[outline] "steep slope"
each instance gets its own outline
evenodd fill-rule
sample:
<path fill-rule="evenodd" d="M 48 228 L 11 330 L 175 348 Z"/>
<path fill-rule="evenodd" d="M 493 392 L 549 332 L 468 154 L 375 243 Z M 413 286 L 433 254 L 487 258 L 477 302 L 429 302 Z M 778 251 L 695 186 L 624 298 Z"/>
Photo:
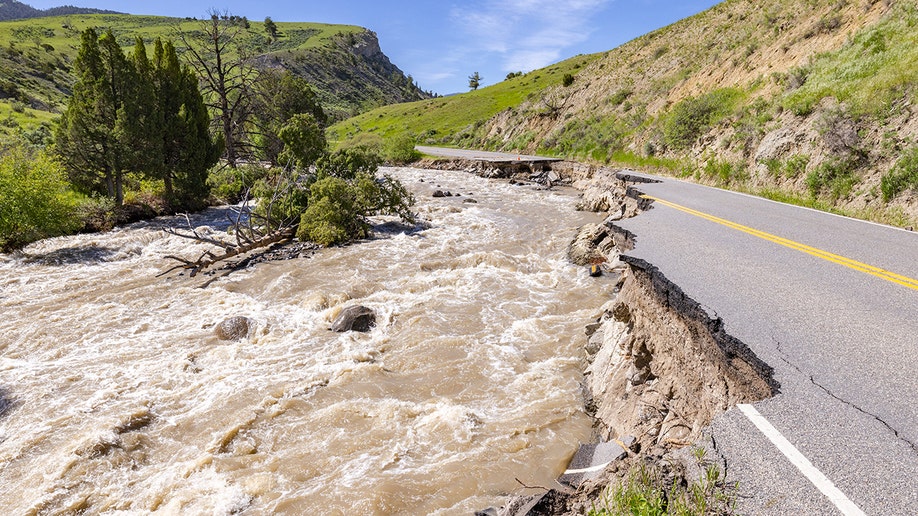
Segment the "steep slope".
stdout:
<path fill-rule="evenodd" d="M 92 26 L 102 31 L 110 29 L 117 35 L 119 43 L 128 51 L 133 46 L 135 37 L 140 36 L 150 45 L 156 37 L 173 38 L 176 30 L 191 31 L 198 29 L 200 22 L 195 20 L 133 15 L 69 15 L 0 22 L 0 133 L 15 133 L 21 130 L 28 136 L 38 138 L 47 132 L 42 125 L 62 111 L 74 80 L 71 73 L 82 31 Z M 244 44 L 260 66 L 287 68 L 309 80 L 316 90 L 333 121 L 377 106 L 428 97 L 381 52 L 375 33 L 361 27 L 312 23 L 277 23 L 278 37 L 269 38 L 262 24 L 240 18 L 238 22 L 247 24 Z"/>
<path fill-rule="evenodd" d="M 913 114 L 918 55 L 918 14 L 914 0 L 728 0 L 707 11 L 641 37 L 602 55 L 577 72 L 567 87 L 560 80 L 486 120 L 464 120 L 437 133 L 436 143 L 472 145 L 492 149 L 546 153 L 605 164 L 619 164 L 657 170 L 827 209 L 841 209 L 849 213 L 903 225 L 913 225 L 918 218 L 918 122 Z M 410 105 L 382 112 L 395 119 L 377 123 L 396 128 L 414 108 Z M 369 129 L 361 120 L 373 120 L 370 112 L 346 129 L 352 134 Z M 488 94 L 490 87 L 476 94 Z"/>

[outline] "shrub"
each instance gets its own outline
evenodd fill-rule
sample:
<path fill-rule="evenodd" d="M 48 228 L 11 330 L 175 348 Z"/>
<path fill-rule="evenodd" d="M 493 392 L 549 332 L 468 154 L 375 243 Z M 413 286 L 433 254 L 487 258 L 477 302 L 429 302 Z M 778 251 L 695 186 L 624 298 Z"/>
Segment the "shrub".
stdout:
<path fill-rule="evenodd" d="M 207 182 L 212 194 L 218 201 L 231 204 L 240 202 L 249 190 L 269 175 L 271 170 L 260 165 L 245 165 L 234 168 L 219 165 L 210 172 Z"/>
<path fill-rule="evenodd" d="M 675 105 L 664 121 L 663 130 L 664 143 L 675 149 L 683 149 L 692 145 L 696 140 L 698 135 L 729 113 L 739 92 L 733 89 L 725 88 L 694 98 L 688 98 Z"/>
<path fill-rule="evenodd" d="M 782 168 L 783 173 L 786 177 L 795 178 L 804 172 L 809 162 L 809 156 L 797 154 L 790 157 L 788 159 L 784 164 Z"/>
<path fill-rule="evenodd" d="M 386 141 L 383 151 L 387 161 L 398 164 L 406 164 L 414 162 L 420 159 L 421 155 L 415 148 L 416 141 L 413 137 L 407 134 L 402 134 Z"/>
<path fill-rule="evenodd" d="M 744 167 L 742 164 L 735 164 L 725 160 L 709 159 L 702 170 L 705 176 L 711 179 L 715 179 L 720 185 L 727 185 L 735 181 L 744 181 L 748 176 Z"/>
<path fill-rule="evenodd" d="M 859 179 L 855 172 L 857 167 L 857 161 L 847 158 L 835 158 L 823 163 L 807 175 L 806 182 L 810 195 L 814 197 L 827 193 L 832 201 L 842 198 L 847 197 L 854 185 L 858 183 Z"/>
<path fill-rule="evenodd" d="M 75 212 L 75 196 L 69 189 L 63 165 L 43 151 L 32 155 L 20 145 L 4 152 L 0 158 L 0 251 L 9 251 L 43 238 L 65 234 L 77 230 L 80 224 Z"/>
<path fill-rule="evenodd" d="M 902 192 L 909 189 L 918 189 L 918 147 L 913 147 L 905 152 L 888 173 L 881 178 L 881 190 L 884 202 L 888 202 Z"/>
<path fill-rule="evenodd" d="M 574 76 L 569 73 L 565 73 L 562 78 L 562 82 L 563 86 L 568 87 L 572 85 L 574 81 Z"/>

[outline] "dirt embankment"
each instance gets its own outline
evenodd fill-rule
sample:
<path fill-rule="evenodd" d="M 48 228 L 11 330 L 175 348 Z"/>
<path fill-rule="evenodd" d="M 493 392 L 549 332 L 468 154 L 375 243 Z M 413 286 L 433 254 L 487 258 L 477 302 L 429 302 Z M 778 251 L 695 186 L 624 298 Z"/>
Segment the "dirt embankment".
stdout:
<path fill-rule="evenodd" d="M 644 461 L 666 469 L 669 482 L 701 474 L 691 459 L 690 445 L 697 443 L 714 417 L 739 403 L 755 402 L 776 394 L 779 387 L 770 368 L 744 344 L 724 331 L 723 321 L 711 315 L 650 263 L 621 254 L 633 248 L 635 236 L 614 224 L 617 220 L 638 215 L 651 205 L 639 196 L 639 185 L 619 178 L 615 171 L 574 164 L 552 165 L 560 179 L 584 191 L 580 208 L 608 214 L 602 223 L 582 226 L 569 248 L 569 257 L 575 264 L 600 266 L 606 274 L 604 281 L 617 281 L 616 296 L 600 309 L 600 317 L 586 328 L 588 339 L 584 355 L 585 407 L 595 418 L 595 441 L 625 443 L 627 457 L 613 461 L 575 486 L 562 486 L 528 497 L 518 497 L 499 510 L 492 508 L 482 514 L 514 515 L 537 514 L 582 514 L 593 508 L 604 489 L 628 474 L 632 467 Z M 473 164 L 440 162 L 437 168 L 456 168 L 481 173 Z"/>

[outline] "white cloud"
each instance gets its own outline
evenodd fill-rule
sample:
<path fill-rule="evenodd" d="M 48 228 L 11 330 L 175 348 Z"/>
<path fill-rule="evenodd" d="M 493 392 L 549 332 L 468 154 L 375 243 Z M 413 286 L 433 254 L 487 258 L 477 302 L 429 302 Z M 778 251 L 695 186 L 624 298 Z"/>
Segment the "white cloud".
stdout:
<path fill-rule="evenodd" d="M 545 66 L 559 59 L 565 48 L 585 41 L 596 27 L 591 24 L 596 14 L 614 0 L 482 0 L 451 9 L 452 20 L 465 37 L 465 45 L 469 50 L 469 58 L 488 58 L 480 53 L 498 54 L 492 57 L 502 63 L 504 72 L 521 70 L 527 71 Z"/>

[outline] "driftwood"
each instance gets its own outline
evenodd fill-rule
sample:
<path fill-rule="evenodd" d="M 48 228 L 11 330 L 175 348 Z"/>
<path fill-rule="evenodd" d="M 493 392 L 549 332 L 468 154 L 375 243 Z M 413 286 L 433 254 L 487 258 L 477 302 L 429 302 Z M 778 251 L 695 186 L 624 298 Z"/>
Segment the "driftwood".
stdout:
<path fill-rule="evenodd" d="M 279 243 L 285 243 L 293 239 L 297 229 L 296 224 L 279 222 L 271 218 L 271 209 L 279 196 L 277 191 L 268 204 L 267 217 L 248 209 L 248 195 L 240 209 L 235 209 L 235 217 L 228 217 L 232 232 L 227 234 L 235 237 L 233 241 L 216 238 L 201 234 L 194 227 L 186 214 L 187 229 L 165 228 L 166 233 L 218 247 L 222 252 L 207 250 L 194 260 L 172 255 L 164 257 L 181 263 L 157 275 L 163 276 L 177 270 L 190 270 L 190 276 L 194 277 L 200 272 L 218 263 Z"/>
<path fill-rule="evenodd" d="M 244 244 L 236 245 L 207 238 L 198 238 L 193 235 L 183 234 L 174 230 L 165 230 L 169 233 L 186 238 L 190 238 L 205 242 L 213 243 L 225 248 L 223 253 L 216 254 L 208 250 L 195 260 L 191 260 L 171 255 L 164 258 L 176 260 L 182 263 L 160 274 L 161 276 L 178 269 L 189 270 L 191 277 L 215 264 L 255 250 L 261 248 L 270 246 L 274 244 L 289 241 L 294 237 L 295 228 L 284 228 L 264 235 L 254 240 L 249 240 Z"/>

